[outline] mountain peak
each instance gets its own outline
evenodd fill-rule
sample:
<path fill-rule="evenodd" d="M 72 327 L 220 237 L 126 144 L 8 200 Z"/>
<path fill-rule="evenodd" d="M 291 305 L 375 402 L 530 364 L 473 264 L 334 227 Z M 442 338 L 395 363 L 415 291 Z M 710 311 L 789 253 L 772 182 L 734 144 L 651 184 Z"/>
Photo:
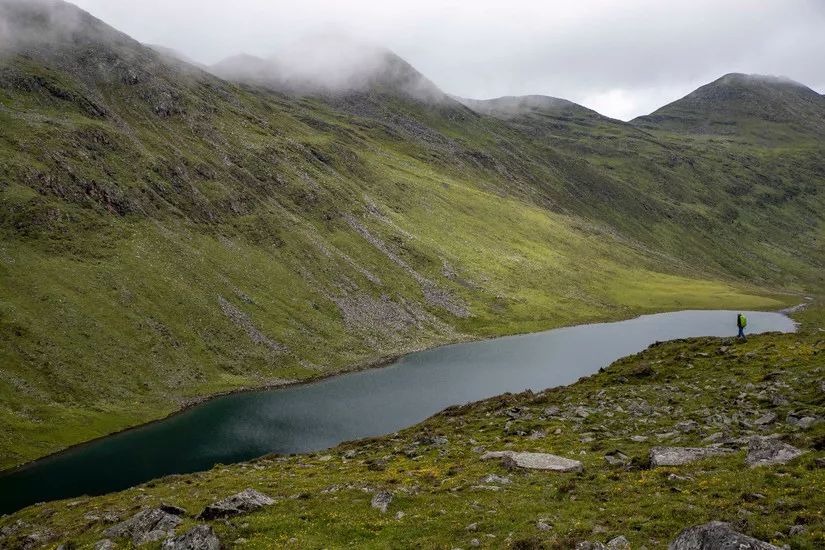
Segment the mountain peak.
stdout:
<path fill-rule="evenodd" d="M 60 0 L 0 0 L 0 51 L 11 52 L 46 53 L 54 54 L 69 49 L 84 48 L 100 44 L 134 47 L 139 43 L 74 5 Z"/>
<path fill-rule="evenodd" d="M 759 123 L 758 131 L 762 134 L 770 133 L 771 124 L 783 124 L 791 131 L 810 130 L 825 134 L 825 103 L 822 96 L 809 88 L 787 77 L 755 74 L 729 73 L 695 90 L 686 96 L 659 109 L 649 115 L 639 117 L 632 122 L 638 126 L 710 134 L 741 134 L 750 132 L 754 121 Z"/>
<path fill-rule="evenodd" d="M 537 115 L 544 115 L 570 117 L 572 116 L 601 117 L 597 112 L 571 101 L 555 97 L 540 95 L 525 95 L 523 96 L 504 96 L 492 99 L 482 100 L 454 97 L 458 101 L 476 112 L 504 119 L 510 119 L 522 116 Z"/>
<path fill-rule="evenodd" d="M 443 101 L 447 96 L 434 84 L 398 55 L 387 49 L 346 37 L 334 35 L 324 35 L 302 39 L 271 58 L 262 58 L 243 54 L 230 57 L 210 67 L 209 70 L 219 77 L 235 81 L 265 85 L 280 91 L 301 94 L 343 94 L 373 90 L 404 94 L 418 99 L 432 101 Z"/>

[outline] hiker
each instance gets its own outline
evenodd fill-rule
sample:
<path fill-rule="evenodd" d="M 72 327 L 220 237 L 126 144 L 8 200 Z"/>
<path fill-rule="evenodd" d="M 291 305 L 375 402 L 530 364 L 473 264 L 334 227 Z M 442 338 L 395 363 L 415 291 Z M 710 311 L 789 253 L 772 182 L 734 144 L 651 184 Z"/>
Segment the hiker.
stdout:
<path fill-rule="evenodd" d="M 737 317 L 738 334 L 737 338 L 747 341 L 747 339 L 744 333 L 744 329 L 747 324 L 747 320 L 745 316 L 740 312 Z"/>

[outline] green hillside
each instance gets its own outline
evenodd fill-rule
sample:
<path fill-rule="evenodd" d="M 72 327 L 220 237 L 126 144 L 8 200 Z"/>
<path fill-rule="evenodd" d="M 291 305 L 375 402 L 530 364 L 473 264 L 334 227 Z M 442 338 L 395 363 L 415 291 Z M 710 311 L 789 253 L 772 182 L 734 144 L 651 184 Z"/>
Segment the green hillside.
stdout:
<path fill-rule="evenodd" d="M 648 311 L 705 307 L 776 308 L 796 300 L 789 294 L 823 286 L 824 163 L 821 135 L 803 125 L 787 140 L 781 123 L 771 143 L 674 131 L 666 125 L 620 123 L 586 111 L 545 112 L 540 105 L 519 116 L 479 113 L 443 94 L 403 60 L 388 54 L 365 89 L 317 93 L 226 81 L 137 42 L 68 4 L 46 0 L 0 0 L 0 21 L 10 30 L 0 44 L 0 467 L 13 466 L 79 442 L 166 415 L 208 394 L 323 376 L 443 342 L 542 329 L 590 320 L 621 318 Z"/>

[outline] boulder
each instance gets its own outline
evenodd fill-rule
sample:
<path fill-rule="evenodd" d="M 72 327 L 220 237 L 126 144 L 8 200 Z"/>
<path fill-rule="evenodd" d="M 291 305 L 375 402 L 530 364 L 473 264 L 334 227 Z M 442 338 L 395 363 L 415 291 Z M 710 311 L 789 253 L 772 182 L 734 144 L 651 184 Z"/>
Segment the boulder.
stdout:
<path fill-rule="evenodd" d="M 237 515 L 254 511 L 262 507 L 274 504 L 274 499 L 249 487 L 243 491 L 207 506 L 198 516 L 198 519 L 205 520 L 210 520 Z"/>
<path fill-rule="evenodd" d="M 780 548 L 773 545 L 734 531 L 729 524 L 722 522 L 711 522 L 706 524 L 690 527 L 682 531 L 672 543 L 668 546 L 668 550 L 780 550 Z"/>
<path fill-rule="evenodd" d="M 582 462 L 546 453 L 503 451 L 486 452 L 481 458 L 482 460 L 497 459 L 502 459 L 505 465 L 528 469 L 545 470 L 563 472 L 577 472 L 582 470 Z"/>
<path fill-rule="evenodd" d="M 113 550 L 115 547 L 113 542 L 109 539 L 103 539 L 99 541 L 94 544 L 94 550 Z"/>
<path fill-rule="evenodd" d="M 818 423 L 818 419 L 816 417 L 806 416 L 801 418 L 797 421 L 796 426 L 801 429 L 806 430 L 810 428 Z"/>
<path fill-rule="evenodd" d="M 167 539 L 162 546 L 162 550 L 220 550 L 221 545 L 219 540 L 209 525 L 199 524 L 178 537 Z"/>
<path fill-rule="evenodd" d="M 182 521 L 181 517 L 158 508 L 142 510 L 130 518 L 105 530 L 104 535 L 111 538 L 130 538 L 135 546 L 163 539 L 173 534 L 175 529 Z"/>
<path fill-rule="evenodd" d="M 804 525 L 798 525 L 800 524 L 792 526 L 787 533 L 791 536 L 795 536 L 803 534 L 807 532 L 807 527 Z"/>
<path fill-rule="evenodd" d="M 628 540 L 624 536 L 620 535 L 612 539 L 605 545 L 608 550 L 630 550 L 631 546 Z"/>
<path fill-rule="evenodd" d="M 760 417 L 754 421 L 754 424 L 760 426 L 765 426 L 769 424 L 774 423 L 777 419 L 777 415 L 772 412 L 768 412 Z"/>
<path fill-rule="evenodd" d="M 733 450 L 713 447 L 652 447 L 649 453 L 650 462 L 652 467 L 665 466 L 678 466 L 709 457 L 722 455 L 731 453 Z"/>
<path fill-rule="evenodd" d="M 389 506 L 393 499 L 392 493 L 385 491 L 381 491 L 375 494 L 371 502 L 371 506 L 381 511 L 382 513 L 386 513 Z"/>
<path fill-rule="evenodd" d="M 607 463 L 612 466 L 623 466 L 629 463 L 630 460 L 629 457 L 620 451 L 614 450 L 604 455 L 604 458 Z"/>
<path fill-rule="evenodd" d="M 746 458 L 746 463 L 752 467 L 764 466 L 778 464 L 784 464 L 802 455 L 803 451 L 772 437 L 756 436 L 752 436 L 748 442 L 748 450 Z"/>
<path fill-rule="evenodd" d="M 695 421 L 691 420 L 687 420 L 678 423 L 674 425 L 674 429 L 680 432 L 685 433 L 689 433 L 697 431 L 699 428 L 699 424 Z"/>

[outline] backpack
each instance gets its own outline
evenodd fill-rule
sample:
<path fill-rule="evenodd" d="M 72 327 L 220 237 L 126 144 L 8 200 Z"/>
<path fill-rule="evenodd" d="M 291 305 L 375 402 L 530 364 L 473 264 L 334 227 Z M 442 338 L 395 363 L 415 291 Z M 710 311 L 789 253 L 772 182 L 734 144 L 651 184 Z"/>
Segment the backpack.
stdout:
<path fill-rule="evenodd" d="M 745 328 L 747 325 L 747 319 L 744 315 L 740 315 L 740 323 L 742 328 Z"/>

